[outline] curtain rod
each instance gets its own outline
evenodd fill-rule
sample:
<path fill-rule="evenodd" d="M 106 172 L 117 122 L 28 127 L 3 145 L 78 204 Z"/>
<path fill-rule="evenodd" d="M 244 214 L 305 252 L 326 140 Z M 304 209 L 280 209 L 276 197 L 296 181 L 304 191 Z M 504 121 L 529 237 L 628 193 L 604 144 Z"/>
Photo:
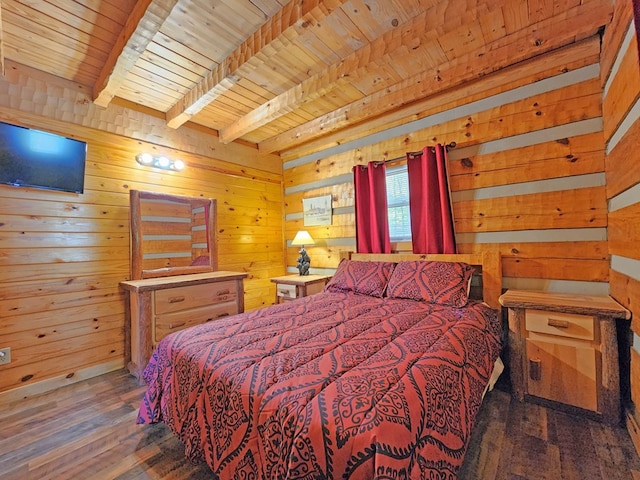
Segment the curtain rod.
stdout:
<path fill-rule="evenodd" d="M 374 163 L 388 163 L 404 159 L 406 159 L 407 155 L 416 156 L 421 156 L 422 152 L 420 151 L 418 152 L 409 152 L 403 156 L 376 162 Z M 453 149 L 457 146 L 456 142 L 449 142 L 451 143 L 445 145 L 445 148 L 448 152 Z M 432 149 L 435 147 L 431 147 Z"/>

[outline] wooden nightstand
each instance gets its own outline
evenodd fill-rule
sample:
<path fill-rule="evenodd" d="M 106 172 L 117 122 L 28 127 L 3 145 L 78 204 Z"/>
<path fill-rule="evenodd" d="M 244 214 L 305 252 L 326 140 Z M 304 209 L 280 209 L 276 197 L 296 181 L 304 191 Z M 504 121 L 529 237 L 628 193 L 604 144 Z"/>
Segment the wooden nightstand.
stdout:
<path fill-rule="evenodd" d="M 618 423 L 621 417 L 618 351 L 615 318 L 629 319 L 631 313 L 608 296 L 601 296 L 528 291 L 509 290 L 500 297 L 500 303 L 509 309 L 509 354 L 510 370 L 513 392 L 520 401 L 527 397 L 567 410 L 592 412 L 594 417 L 610 424 Z"/>
<path fill-rule="evenodd" d="M 329 275 L 307 275 L 303 276 L 297 275 L 285 275 L 287 276 L 275 277 L 270 280 L 276 284 L 276 303 L 281 303 L 284 301 L 300 298 L 320 292 L 332 277 Z"/>

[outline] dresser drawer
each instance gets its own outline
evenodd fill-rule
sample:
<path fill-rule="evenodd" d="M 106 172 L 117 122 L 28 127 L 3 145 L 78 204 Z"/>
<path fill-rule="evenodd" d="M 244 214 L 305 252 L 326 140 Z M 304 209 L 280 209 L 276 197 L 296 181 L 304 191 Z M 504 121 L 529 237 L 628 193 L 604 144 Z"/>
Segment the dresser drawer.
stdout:
<path fill-rule="evenodd" d="M 288 299 L 293 299 L 297 297 L 297 285 L 278 284 L 276 285 L 277 291 L 277 296 Z"/>
<path fill-rule="evenodd" d="M 188 327 L 197 325 L 222 318 L 239 313 L 236 302 L 228 302 L 226 303 L 220 303 L 192 309 L 186 311 L 174 312 L 155 316 L 154 345 L 170 333 L 178 331 Z"/>
<path fill-rule="evenodd" d="M 584 340 L 594 340 L 595 336 L 595 328 L 593 316 L 581 315 L 558 312 L 527 309 L 525 315 L 525 327 L 527 331 L 546 334 L 566 337 Z"/>
<path fill-rule="evenodd" d="M 237 294 L 235 281 L 218 282 L 159 290 L 155 292 L 155 302 L 154 306 L 156 315 L 190 309 L 208 305 L 232 301 L 236 299 Z"/>

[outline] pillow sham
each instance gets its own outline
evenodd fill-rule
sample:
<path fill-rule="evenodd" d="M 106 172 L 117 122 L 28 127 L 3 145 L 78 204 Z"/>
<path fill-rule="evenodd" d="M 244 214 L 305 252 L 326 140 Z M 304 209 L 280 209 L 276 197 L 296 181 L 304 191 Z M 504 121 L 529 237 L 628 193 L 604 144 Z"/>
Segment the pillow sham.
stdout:
<path fill-rule="evenodd" d="M 461 262 L 420 261 L 402 261 L 397 264 L 392 274 L 387 287 L 387 296 L 394 298 L 404 298 L 437 304 L 458 307 L 465 306 L 468 302 L 468 295 L 470 282 L 474 269 L 468 264 Z"/>
<path fill-rule="evenodd" d="M 395 266 L 395 262 L 359 261 L 344 259 L 340 262 L 334 275 L 325 287 L 325 291 L 338 292 L 346 292 L 353 291 L 354 293 L 378 297 L 383 296 L 389 280 Z"/>

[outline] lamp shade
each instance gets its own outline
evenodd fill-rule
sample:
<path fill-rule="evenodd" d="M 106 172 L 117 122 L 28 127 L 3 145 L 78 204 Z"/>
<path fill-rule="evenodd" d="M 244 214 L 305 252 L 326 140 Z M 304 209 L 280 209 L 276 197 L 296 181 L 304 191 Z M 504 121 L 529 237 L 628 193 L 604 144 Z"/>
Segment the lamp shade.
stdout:
<path fill-rule="evenodd" d="M 298 231 L 295 236 L 291 243 L 292 247 L 293 246 L 313 245 L 315 242 L 307 231 Z"/>

